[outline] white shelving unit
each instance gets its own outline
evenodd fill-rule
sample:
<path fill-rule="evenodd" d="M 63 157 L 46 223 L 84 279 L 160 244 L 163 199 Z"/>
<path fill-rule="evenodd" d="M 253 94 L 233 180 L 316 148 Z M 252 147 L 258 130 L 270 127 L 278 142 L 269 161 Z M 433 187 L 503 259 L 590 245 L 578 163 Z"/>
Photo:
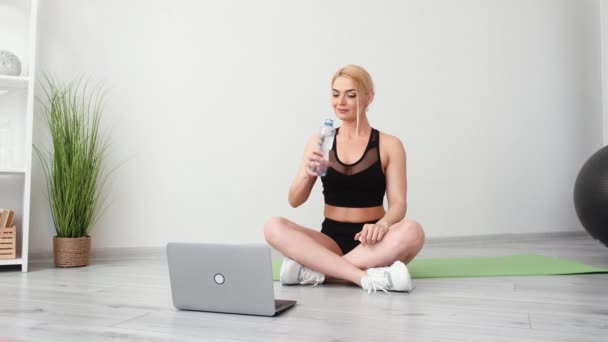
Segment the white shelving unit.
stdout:
<path fill-rule="evenodd" d="M 0 265 L 21 265 L 22 272 L 28 272 L 31 177 L 32 153 L 33 112 L 34 104 L 36 30 L 38 5 L 38 0 L 0 0 L 0 50 L 12 51 L 20 60 L 22 68 L 20 76 L 10 76 L 0 75 L 0 124 L 5 126 L 2 132 L 6 135 L 0 139 L 0 149 L 4 154 L 4 158 L 0 160 L 0 208 L 16 209 L 14 222 L 17 227 L 17 258 L 0 260 Z"/>
<path fill-rule="evenodd" d="M 25 89 L 28 87 L 29 77 L 13 76 L 8 76 L 0 75 L 0 87 L 4 88 L 3 92 L 7 92 L 8 90 L 6 89 Z"/>

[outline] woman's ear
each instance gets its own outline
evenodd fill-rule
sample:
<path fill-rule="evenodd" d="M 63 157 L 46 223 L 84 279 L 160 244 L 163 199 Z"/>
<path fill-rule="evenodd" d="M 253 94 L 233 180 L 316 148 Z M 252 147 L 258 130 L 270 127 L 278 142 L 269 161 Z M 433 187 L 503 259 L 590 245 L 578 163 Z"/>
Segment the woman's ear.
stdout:
<path fill-rule="evenodd" d="M 367 106 L 369 106 L 373 101 L 375 93 L 372 91 L 371 91 L 368 93 L 368 97 Z"/>

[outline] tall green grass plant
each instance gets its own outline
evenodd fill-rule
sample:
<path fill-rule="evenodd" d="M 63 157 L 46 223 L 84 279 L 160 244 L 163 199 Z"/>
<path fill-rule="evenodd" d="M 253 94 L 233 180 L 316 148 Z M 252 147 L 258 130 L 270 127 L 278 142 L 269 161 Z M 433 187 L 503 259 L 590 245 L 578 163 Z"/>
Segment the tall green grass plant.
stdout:
<path fill-rule="evenodd" d="M 107 141 L 100 133 L 100 122 L 105 91 L 101 86 L 91 87 L 81 79 L 70 83 L 62 83 L 45 76 L 42 86 L 44 94 L 43 98 L 37 98 L 53 145 L 47 149 L 34 148 L 41 162 L 48 190 L 48 197 L 57 237 L 74 238 L 87 236 L 99 217 L 105 198 L 105 188 L 109 176 L 104 165 L 107 154 Z"/>

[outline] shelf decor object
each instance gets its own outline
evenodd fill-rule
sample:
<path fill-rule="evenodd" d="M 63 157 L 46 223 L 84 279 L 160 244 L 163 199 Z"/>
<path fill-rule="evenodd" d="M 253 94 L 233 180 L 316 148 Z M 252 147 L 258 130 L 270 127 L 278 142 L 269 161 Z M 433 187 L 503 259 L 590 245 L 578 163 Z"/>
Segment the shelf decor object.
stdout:
<path fill-rule="evenodd" d="M 19 59 L 16 55 L 9 51 L 4 50 L 0 50 L 0 75 L 15 76 L 20 76 L 21 72 L 21 63 Z"/>
<path fill-rule="evenodd" d="M 16 259 L 16 227 L 12 225 L 14 216 L 14 210 L 8 209 L 0 209 L 0 259 Z"/>

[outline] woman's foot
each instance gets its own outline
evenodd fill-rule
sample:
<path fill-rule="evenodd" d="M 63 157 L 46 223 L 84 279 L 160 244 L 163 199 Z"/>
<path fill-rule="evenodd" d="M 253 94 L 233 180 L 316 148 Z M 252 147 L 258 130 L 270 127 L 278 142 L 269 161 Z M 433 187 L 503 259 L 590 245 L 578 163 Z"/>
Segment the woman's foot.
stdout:
<path fill-rule="evenodd" d="M 385 292 L 392 291 L 407 292 L 411 292 L 414 288 L 412 280 L 406 265 L 400 261 L 396 261 L 391 266 L 385 267 L 371 268 L 367 270 L 367 275 L 361 278 L 361 284 L 362 288 L 370 293 L 373 291 L 381 290 Z"/>
<path fill-rule="evenodd" d="M 283 285 L 293 285 L 293 284 L 310 285 L 308 284 L 317 285 L 322 284 L 325 280 L 325 275 L 305 267 L 293 260 L 285 257 L 282 264 L 280 271 L 280 283 Z"/>

